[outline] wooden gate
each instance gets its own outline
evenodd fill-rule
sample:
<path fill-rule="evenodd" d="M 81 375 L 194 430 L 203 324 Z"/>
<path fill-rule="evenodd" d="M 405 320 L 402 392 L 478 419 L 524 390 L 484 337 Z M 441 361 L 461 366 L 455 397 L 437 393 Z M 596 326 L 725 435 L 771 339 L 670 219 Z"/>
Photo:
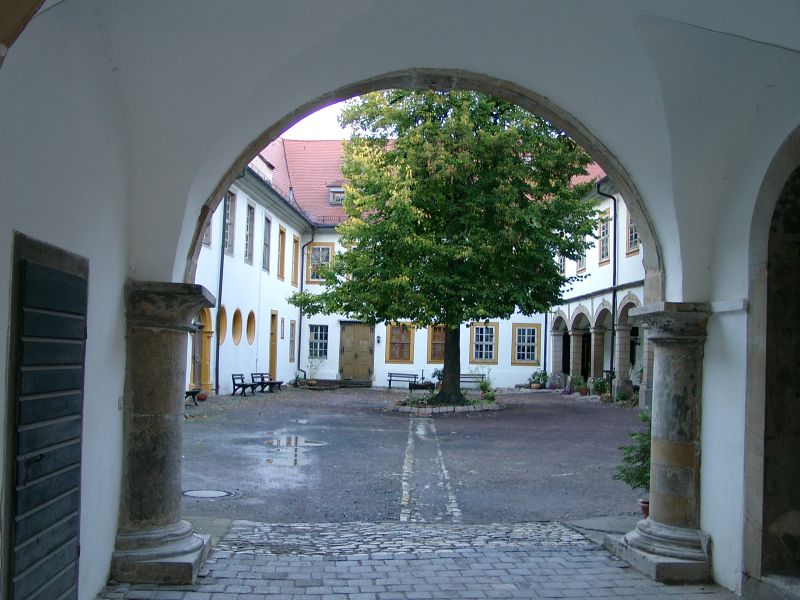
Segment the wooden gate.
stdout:
<path fill-rule="evenodd" d="M 11 446 L 13 450 L 13 464 L 11 468 L 10 547 L 6 572 L 7 597 L 13 600 L 30 599 L 77 598 L 78 580 L 81 446 L 88 265 L 87 261 L 18 235 L 15 244 L 12 320 L 12 348 L 9 372 L 13 374 Z"/>
<path fill-rule="evenodd" d="M 349 322 L 341 324 L 340 361 L 339 366 L 340 378 L 344 381 L 363 383 L 371 383 L 373 372 L 374 342 L 374 326 L 362 323 Z"/>

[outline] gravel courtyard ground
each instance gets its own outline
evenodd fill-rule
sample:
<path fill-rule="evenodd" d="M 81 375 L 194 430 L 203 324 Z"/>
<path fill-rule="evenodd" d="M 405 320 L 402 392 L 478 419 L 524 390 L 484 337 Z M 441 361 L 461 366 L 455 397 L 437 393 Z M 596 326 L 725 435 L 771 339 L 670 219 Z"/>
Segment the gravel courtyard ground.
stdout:
<path fill-rule="evenodd" d="M 187 407 L 184 434 L 184 490 L 210 489 L 230 492 L 234 495 L 218 499 L 184 497 L 184 514 L 279 523 L 313 522 L 392 521 L 487 523 L 582 519 L 599 515 L 635 514 L 637 494 L 610 476 L 620 457 L 618 446 L 629 441 L 626 432 L 641 427 L 634 410 L 549 393 L 513 391 L 500 395 L 499 403 L 508 407 L 501 411 L 440 414 L 432 417 L 414 417 L 386 410 L 406 393 L 379 389 L 302 390 L 291 388 L 282 392 L 243 397 L 213 396 L 197 407 Z"/>

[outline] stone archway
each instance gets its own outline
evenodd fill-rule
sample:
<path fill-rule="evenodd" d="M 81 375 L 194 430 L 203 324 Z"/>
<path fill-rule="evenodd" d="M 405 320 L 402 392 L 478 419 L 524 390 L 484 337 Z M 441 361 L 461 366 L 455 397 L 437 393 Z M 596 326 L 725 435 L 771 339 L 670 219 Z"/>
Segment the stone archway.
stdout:
<path fill-rule="evenodd" d="M 639 235 L 649 250 L 645 255 L 645 282 L 652 301 L 662 300 L 664 285 L 660 246 L 639 193 L 631 177 L 608 149 L 574 117 L 542 96 L 509 82 L 484 75 L 449 69 L 408 69 L 353 83 L 305 103 L 258 135 L 241 153 L 215 187 L 199 211 L 189 247 L 184 272 L 184 284 L 138 283 L 128 291 L 129 340 L 141 330 L 152 330 L 151 321 L 157 320 L 162 331 L 148 345 L 128 348 L 127 380 L 129 389 L 137 387 L 139 374 L 151 364 L 152 358 L 146 348 L 156 345 L 156 339 L 171 339 L 172 334 L 183 332 L 184 348 L 171 341 L 167 345 L 172 360 L 161 361 L 166 365 L 185 360 L 186 316 L 213 302 L 209 294 L 193 285 L 203 233 L 224 192 L 257 152 L 279 136 L 288 127 L 322 106 L 360 94 L 387 88 L 422 89 L 469 89 L 498 96 L 546 118 L 569 133 L 606 171 L 625 197 L 639 227 Z M 180 477 L 180 448 L 171 446 L 165 452 L 148 436 L 143 421 L 141 427 L 125 427 L 124 438 L 126 447 L 123 496 L 117 547 L 112 563 L 112 576 L 122 581 L 151 580 L 186 582 L 192 580 L 206 547 L 180 519 Z M 164 393 L 149 396 L 153 411 L 163 413 L 161 437 L 180 440 L 181 424 L 175 417 L 174 398 L 183 386 L 184 372 L 163 373 L 152 381 Z M 579 306 L 579 319 L 570 321 L 570 372 L 590 376 L 592 311 Z M 145 477 L 154 456 L 164 463 L 164 472 L 157 477 Z M 135 406 L 140 390 L 130 389 L 126 405 Z M 142 440 L 149 442 L 142 448 Z"/>
<path fill-rule="evenodd" d="M 800 253 L 800 133 L 799 127 L 787 139 L 777 153 L 765 175 L 757 200 L 751 228 L 750 253 L 746 423 L 744 545 L 743 590 L 753 595 L 765 593 L 763 587 L 780 588 L 788 580 L 775 574 L 781 572 L 791 576 L 795 586 L 800 568 L 800 498 L 796 491 L 796 473 L 800 465 L 800 413 L 797 409 L 797 391 L 800 387 L 800 372 L 797 361 L 800 354 L 800 305 L 795 301 L 800 287 L 797 258 Z"/>

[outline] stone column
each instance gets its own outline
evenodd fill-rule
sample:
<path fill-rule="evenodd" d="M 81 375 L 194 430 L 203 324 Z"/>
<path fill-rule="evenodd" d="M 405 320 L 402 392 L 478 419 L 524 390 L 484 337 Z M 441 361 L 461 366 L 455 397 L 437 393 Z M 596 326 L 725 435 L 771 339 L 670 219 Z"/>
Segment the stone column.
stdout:
<path fill-rule="evenodd" d="M 563 331 L 550 331 L 551 339 L 552 357 L 551 368 L 551 373 L 562 373 L 563 355 Z"/>
<path fill-rule="evenodd" d="M 613 366 L 615 373 L 615 378 L 613 382 L 613 389 L 611 392 L 616 398 L 617 389 L 626 389 L 630 368 L 630 339 L 631 325 L 615 325 L 615 353 Z"/>
<path fill-rule="evenodd" d="M 709 315 L 706 304 L 662 302 L 632 310 L 629 316 L 650 326 L 650 339 L 655 346 L 654 361 L 650 498 L 650 517 L 638 523 L 636 529 L 610 544 L 620 556 L 658 581 L 683 582 L 708 580 L 711 576 L 708 536 L 700 531 L 700 445 L 702 370 L 706 325 Z"/>
<path fill-rule="evenodd" d="M 126 286 L 127 355 L 123 433 L 124 439 L 122 488 L 118 532 L 111 567 L 111 578 L 118 581 L 193 584 L 200 565 L 208 551 L 208 538 L 194 533 L 189 523 L 181 520 L 181 469 L 183 412 L 188 332 L 193 331 L 192 318 L 200 308 L 214 305 L 214 297 L 201 285 L 133 281 Z"/>
<path fill-rule="evenodd" d="M 569 330 L 570 338 L 570 375 L 581 374 L 582 339 L 583 335 L 586 331 L 578 329 L 578 330 Z"/>
<path fill-rule="evenodd" d="M 591 341 L 591 362 L 590 377 L 603 378 L 603 373 L 604 351 L 606 329 L 602 327 L 590 327 Z"/>
<path fill-rule="evenodd" d="M 647 408 L 653 406 L 653 382 L 654 364 L 655 348 L 654 344 L 650 339 L 650 333 L 648 324 L 644 322 L 639 324 L 639 334 L 643 345 L 642 358 L 642 379 L 640 385 L 640 407 Z"/>

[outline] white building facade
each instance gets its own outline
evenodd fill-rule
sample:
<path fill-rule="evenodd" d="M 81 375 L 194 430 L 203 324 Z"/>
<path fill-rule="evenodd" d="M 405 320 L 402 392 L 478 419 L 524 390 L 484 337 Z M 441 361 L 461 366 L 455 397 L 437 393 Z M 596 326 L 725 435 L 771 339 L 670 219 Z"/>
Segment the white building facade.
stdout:
<path fill-rule="evenodd" d="M 334 380 L 353 385 L 389 386 L 390 372 L 417 376 L 419 380 L 430 380 L 443 365 L 444 331 L 440 326 L 416 329 L 403 322 L 371 325 L 357 322 L 344 315 L 303 315 L 287 301 L 292 293 L 303 290 L 313 293 L 324 289 L 317 267 L 343 250 L 334 224 L 343 218 L 339 148 L 327 161 L 316 156 L 331 151 L 339 142 L 279 140 L 277 145 L 287 147 L 289 158 L 274 166 L 263 157 L 276 155 L 275 147 L 266 149 L 232 185 L 205 232 L 198 262 L 196 282 L 218 294 L 217 307 L 203 310 L 196 320 L 203 328 L 191 338 L 187 386 L 231 393 L 231 374 L 243 374 L 248 382 L 252 373 L 268 373 L 270 378 L 287 382 L 296 378 Z M 620 381 L 631 379 L 637 386 L 645 379 L 642 361 L 642 336 L 626 322 L 629 308 L 641 305 L 644 278 L 643 249 L 632 217 L 621 197 L 595 164 L 591 170 L 599 186 L 585 201 L 596 203 L 602 220 L 596 242 L 581 262 L 561 261 L 566 275 L 580 277 L 564 295 L 565 301 L 549 314 L 514 314 L 510 318 L 463 324 L 461 331 L 461 371 L 465 374 L 484 374 L 499 388 L 525 384 L 535 371 L 582 375 L 586 378 L 603 377 L 606 370 L 621 371 Z M 319 208 L 320 198 L 327 199 L 324 218 L 311 213 Z M 296 192 L 290 182 L 302 182 Z M 225 252 L 220 250 L 225 233 Z"/>

